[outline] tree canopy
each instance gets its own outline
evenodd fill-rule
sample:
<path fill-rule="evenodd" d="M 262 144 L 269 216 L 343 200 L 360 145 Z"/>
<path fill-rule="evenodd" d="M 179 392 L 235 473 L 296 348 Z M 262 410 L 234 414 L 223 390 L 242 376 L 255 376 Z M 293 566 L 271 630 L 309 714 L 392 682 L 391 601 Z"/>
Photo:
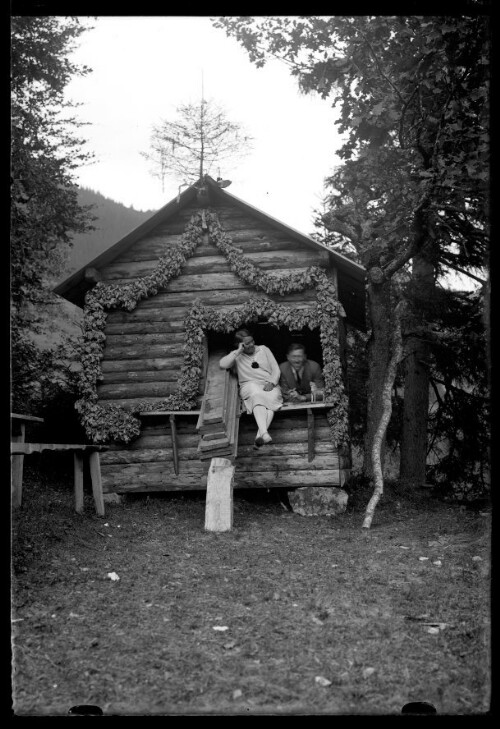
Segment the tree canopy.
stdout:
<path fill-rule="evenodd" d="M 36 331 L 43 304 L 52 298 L 46 284 L 47 276 L 58 273 L 69 251 L 73 233 L 88 231 L 91 227 L 89 210 L 79 205 L 73 174 L 76 167 L 91 157 L 81 150 L 83 141 L 75 135 L 79 124 L 71 114 L 72 104 L 65 99 L 64 90 L 73 75 L 89 73 L 89 68 L 76 66 L 68 57 L 81 33 L 88 29 L 76 18 L 13 16 L 11 20 L 11 230 L 10 253 L 11 334 L 14 403 L 29 407 L 30 393 L 34 393 L 33 378 L 41 379 L 41 370 L 47 369 L 31 339 L 31 334 Z"/>
<path fill-rule="evenodd" d="M 421 411 L 421 460 L 424 468 L 430 356 L 440 372 L 444 361 L 428 349 L 431 340 L 437 351 L 445 344 L 446 335 L 440 337 L 434 323 L 440 303 L 436 283 L 451 269 L 467 273 L 481 283 L 488 265 L 489 223 L 489 98 L 490 30 L 488 15 L 471 13 L 457 16 L 366 16 L 226 17 L 214 19 L 213 23 L 238 40 L 247 50 L 252 61 L 259 67 L 274 57 L 287 64 L 303 92 L 314 92 L 339 109 L 337 127 L 344 140 L 338 154 L 342 161 L 326 182 L 327 195 L 318 221 L 328 230 L 327 243 L 341 247 L 366 267 L 370 332 L 369 349 L 367 453 L 384 412 L 382 397 L 394 339 L 394 314 L 398 300 L 402 295 L 410 305 L 402 320 L 407 368 L 405 396 L 410 412 L 403 422 L 415 420 Z M 482 298 L 480 294 L 470 302 L 481 310 Z M 418 381 L 409 377 L 419 366 L 422 375 Z M 451 296 L 457 312 L 465 310 Z"/>
<path fill-rule="evenodd" d="M 366 267 L 377 265 L 388 277 L 424 246 L 435 251 L 434 260 L 440 272 L 449 266 L 461 269 L 479 269 L 486 265 L 488 224 L 489 96 L 489 24 L 486 16 L 401 16 L 221 18 L 213 22 L 241 41 L 257 65 L 263 65 L 270 56 L 285 61 L 305 92 L 315 91 L 340 109 L 338 128 L 346 139 L 338 155 L 345 161 L 327 182 L 332 192 L 324 223 L 355 246 Z"/>
<path fill-rule="evenodd" d="M 77 18 L 23 17 L 12 17 L 12 34 L 11 71 L 12 75 L 11 212 L 11 297 L 16 310 L 28 301 L 37 302 L 43 297 L 43 277 L 47 271 L 56 272 L 69 248 L 72 232 L 84 232 L 89 227 L 88 212 L 77 204 L 77 188 L 72 175 L 74 169 L 88 159 L 88 155 L 81 151 L 82 140 L 75 136 L 74 131 L 78 124 L 67 112 L 72 105 L 64 99 L 64 89 L 73 75 L 89 73 L 89 69 L 73 65 L 67 57 L 76 40 L 85 29 Z"/>

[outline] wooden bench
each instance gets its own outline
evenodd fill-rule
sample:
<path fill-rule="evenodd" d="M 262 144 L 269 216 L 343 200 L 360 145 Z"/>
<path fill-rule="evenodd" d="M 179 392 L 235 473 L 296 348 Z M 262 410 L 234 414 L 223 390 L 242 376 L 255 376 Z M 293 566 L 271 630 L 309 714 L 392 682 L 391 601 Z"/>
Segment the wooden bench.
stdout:
<path fill-rule="evenodd" d="M 22 504 L 22 489 L 24 456 L 44 451 L 65 452 L 74 452 L 74 482 L 75 510 L 78 514 L 83 512 L 83 478 L 84 458 L 88 457 L 89 463 L 93 496 L 97 514 L 103 517 L 105 513 L 101 477 L 99 453 L 107 449 L 109 447 L 89 444 L 71 444 L 31 443 L 25 443 L 25 429 L 26 423 L 35 422 L 44 422 L 42 418 L 27 415 L 11 414 L 12 427 L 11 446 L 12 476 L 12 508 L 20 508 Z"/>

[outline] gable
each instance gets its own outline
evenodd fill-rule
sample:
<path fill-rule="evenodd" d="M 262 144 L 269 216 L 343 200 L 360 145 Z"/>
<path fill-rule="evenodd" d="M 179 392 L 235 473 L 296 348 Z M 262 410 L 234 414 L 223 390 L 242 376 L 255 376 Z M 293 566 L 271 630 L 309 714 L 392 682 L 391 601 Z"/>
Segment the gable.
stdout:
<path fill-rule="evenodd" d="M 364 268 L 240 200 L 219 187 L 211 178 L 205 178 L 209 195 L 201 201 L 196 186 L 191 187 L 119 242 L 56 287 L 54 291 L 75 304 L 83 307 L 85 293 L 94 286 L 97 279 L 109 283 L 123 284 L 150 274 L 155 268 L 159 259 L 180 242 L 186 225 L 193 213 L 208 205 L 217 213 L 222 226 L 236 247 L 253 263 L 264 271 L 279 273 L 319 265 L 330 268 L 337 279 L 339 298 L 346 312 L 348 322 L 360 329 L 365 329 L 364 298 Z M 191 276 L 192 290 L 201 290 L 215 282 L 207 282 L 203 277 L 208 273 L 216 278 L 228 274 L 228 264 L 214 247 L 208 243 L 198 248 L 186 264 L 181 275 Z M 187 280 L 176 285 L 188 287 Z M 96 270 L 99 278 L 93 277 Z"/>

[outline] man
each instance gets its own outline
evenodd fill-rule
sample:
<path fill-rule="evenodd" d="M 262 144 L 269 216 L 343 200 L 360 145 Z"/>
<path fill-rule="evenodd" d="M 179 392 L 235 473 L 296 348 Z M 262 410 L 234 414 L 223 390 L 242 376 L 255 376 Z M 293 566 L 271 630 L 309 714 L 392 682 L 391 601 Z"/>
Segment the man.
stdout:
<path fill-rule="evenodd" d="M 323 400 L 324 382 L 320 366 L 317 362 L 307 359 L 304 345 L 297 343 L 292 343 L 289 347 L 287 353 L 287 361 L 280 364 L 281 377 L 280 384 L 284 400 L 295 403 L 315 400 Z"/>

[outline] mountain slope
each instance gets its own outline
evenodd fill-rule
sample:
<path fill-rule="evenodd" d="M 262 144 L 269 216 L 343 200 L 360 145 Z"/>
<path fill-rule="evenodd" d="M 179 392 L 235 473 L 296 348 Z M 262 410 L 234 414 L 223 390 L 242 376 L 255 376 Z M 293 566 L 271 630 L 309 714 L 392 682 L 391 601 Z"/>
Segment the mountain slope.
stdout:
<path fill-rule="evenodd" d="M 58 277 L 60 281 L 82 267 L 153 215 L 156 210 L 139 211 L 116 202 L 91 189 L 81 188 L 79 192 L 78 198 L 80 205 L 95 205 L 91 213 L 97 217 L 93 224 L 96 229 L 90 233 L 74 235 L 73 245 L 62 275 Z"/>

